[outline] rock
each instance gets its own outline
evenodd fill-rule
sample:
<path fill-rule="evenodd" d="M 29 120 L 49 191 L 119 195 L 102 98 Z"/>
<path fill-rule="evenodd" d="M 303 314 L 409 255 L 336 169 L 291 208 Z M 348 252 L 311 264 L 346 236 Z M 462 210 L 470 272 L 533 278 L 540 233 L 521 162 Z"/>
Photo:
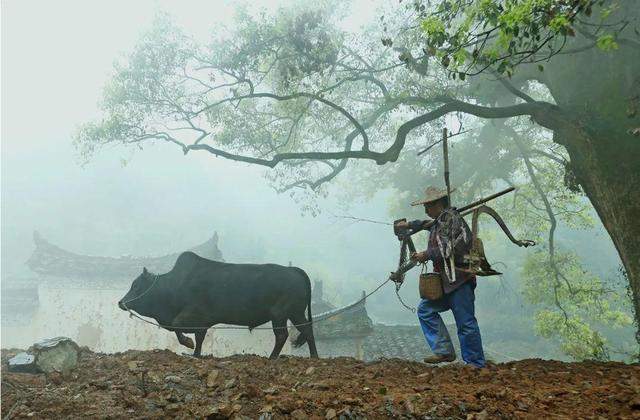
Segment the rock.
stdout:
<path fill-rule="evenodd" d="M 21 352 L 16 355 L 8 361 L 8 367 L 10 372 L 31 373 L 38 373 L 38 369 L 35 363 L 35 356 L 31 354 L 25 352 Z"/>
<path fill-rule="evenodd" d="M 236 379 L 234 378 L 230 378 L 232 379 L 227 380 L 224 385 L 224 389 L 229 389 L 233 388 L 236 384 Z"/>
<path fill-rule="evenodd" d="M 181 405 L 177 403 L 172 403 L 168 405 L 165 408 L 166 411 L 177 411 L 181 409 Z"/>
<path fill-rule="evenodd" d="M 258 387 L 252 384 L 248 384 L 246 392 L 248 397 L 252 399 L 262 397 L 263 393 Z"/>
<path fill-rule="evenodd" d="M 168 382 L 176 383 L 177 384 L 182 382 L 182 378 L 176 375 L 169 375 L 165 377 L 165 381 Z"/>
<path fill-rule="evenodd" d="M 139 369 L 138 362 L 139 361 L 129 361 L 127 364 L 128 367 L 130 371 L 136 371 Z"/>
<path fill-rule="evenodd" d="M 304 411 L 300 409 L 296 409 L 290 414 L 293 419 L 300 420 L 304 420 L 308 419 L 308 416 L 305 411 Z"/>
<path fill-rule="evenodd" d="M 327 383 L 321 382 L 311 383 L 311 387 L 320 390 L 329 390 L 330 388 L 330 387 Z"/>
<path fill-rule="evenodd" d="M 80 350 L 79 346 L 72 340 L 66 337 L 58 337 L 50 339 L 46 339 L 36 343 L 28 351 L 33 354 L 35 358 L 35 364 L 39 371 L 46 373 L 55 372 L 61 372 L 65 373 L 72 370 L 77 366 Z"/>
<path fill-rule="evenodd" d="M 404 402 L 406 412 L 411 415 L 414 415 L 416 412 L 414 406 L 411 401 L 407 398 Z"/>
<path fill-rule="evenodd" d="M 228 419 L 233 413 L 234 408 L 229 405 L 225 403 L 221 403 L 211 409 L 207 418 L 216 419 Z"/>
<path fill-rule="evenodd" d="M 161 381 L 161 376 L 159 376 L 159 373 L 155 372 L 148 372 L 147 376 L 150 381 L 154 383 L 157 383 Z"/>
<path fill-rule="evenodd" d="M 269 414 L 271 414 L 273 410 L 273 406 L 271 405 L 264 405 L 259 412 L 262 413 L 271 415 Z"/>
<path fill-rule="evenodd" d="M 268 388 L 263 390 L 264 394 L 270 395 L 274 395 L 278 393 L 278 389 L 274 387 L 270 387 Z"/>
<path fill-rule="evenodd" d="M 219 370 L 213 369 L 207 376 L 206 383 L 207 387 L 213 387 L 217 385 L 218 385 L 219 374 Z"/>
<path fill-rule="evenodd" d="M 331 408 L 329 409 L 328 409 L 325 415 L 325 419 L 330 420 L 331 420 L 337 417 L 337 414 L 335 409 Z"/>
<path fill-rule="evenodd" d="M 315 371 L 315 367 L 311 366 L 312 367 L 307 368 L 305 372 L 306 375 L 310 375 Z"/>
<path fill-rule="evenodd" d="M 477 413 L 471 413 L 466 416 L 467 420 L 486 420 L 489 418 L 487 410 L 483 410 Z"/>
<path fill-rule="evenodd" d="M 63 381 L 63 378 L 61 373 L 54 371 L 47 374 L 48 379 L 54 384 L 56 385 L 60 385 Z"/>

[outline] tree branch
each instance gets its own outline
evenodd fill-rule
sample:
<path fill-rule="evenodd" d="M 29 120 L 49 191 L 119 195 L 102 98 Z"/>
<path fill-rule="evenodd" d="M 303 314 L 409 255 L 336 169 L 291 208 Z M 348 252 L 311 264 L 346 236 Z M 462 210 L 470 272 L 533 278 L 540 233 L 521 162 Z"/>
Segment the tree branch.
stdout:
<path fill-rule="evenodd" d="M 544 102 L 536 102 L 520 104 L 504 107 L 487 107 L 450 99 L 449 102 L 432 111 L 414 118 L 401 125 L 397 131 L 394 143 L 384 152 L 378 152 L 367 150 L 351 150 L 323 152 L 316 151 L 306 152 L 295 152 L 276 154 L 270 159 L 259 158 L 233 153 L 205 144 L 192 144 L 184 148 L 185 153 L 191 150 L 204 150 L 217 156 L 232 160 L 265 166 L 272 168 L 276 166 L 281 162 L 289 160 L 309 159 L 316 160 L 361 159 L 373 160 L 379 165 L 396 161 L 406 142 L 406 138 L 411 131 L 416 128 L 452 112 L 461 112 L 487 119 L 495 119 L 529 115 L 540 124 L 548 128 L 554 128 L 559 112 L 554 105 Z M 380 108 L 376 113 L 380 115 L 398 105 L 397 101 L 395 104 L 388 104 Z M 359 123 L 355 131 L 356 135 L 366 129 Z M 347 136 L 347 144 L 353 132 Z"/>
<path fill-rule="evenodd" d="M 259 98 L 267 98 L 279 101 L 285 101 L 304 97 L 313 99 L 325 104 L 343 114 L 359 131 L 363 139 L 363 151 L 369 151 L 369 140 L 365 130 L 355 118 L 345 109 L 339 105 L 322 97 L 312 93 L 300 92 L 288 95 L 278 95 L 266 92 L 260 93 L 252 93 L 245 95 L 237 96 L 220 101 L 196 111 L 195 116 L 199 115 L 214 107 L 226 102 L 240 101 L 244 99 Z"/>

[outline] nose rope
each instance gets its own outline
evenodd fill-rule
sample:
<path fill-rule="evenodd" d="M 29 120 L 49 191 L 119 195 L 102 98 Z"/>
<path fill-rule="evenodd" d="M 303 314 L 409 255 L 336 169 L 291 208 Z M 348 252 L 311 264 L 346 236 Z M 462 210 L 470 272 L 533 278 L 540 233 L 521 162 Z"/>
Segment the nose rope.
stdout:
<path fill-rule="evenodd" d="M 155 273 L 153 282 L 150 287 L 146 289 L 143 293 L 134 298 L 130 299 L 125 302 L 121 302 L 123 306 L 129 310 L 126 304 L 136 300 L 147 294 L 155 285 L 158 280 L 159 276 L 160 275 L 156 274 Z"/>

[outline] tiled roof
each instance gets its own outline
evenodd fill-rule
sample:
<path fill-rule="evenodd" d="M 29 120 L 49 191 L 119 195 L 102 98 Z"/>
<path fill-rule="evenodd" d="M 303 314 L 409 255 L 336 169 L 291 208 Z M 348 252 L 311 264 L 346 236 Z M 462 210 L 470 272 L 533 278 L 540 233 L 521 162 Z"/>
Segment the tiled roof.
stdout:
<path fill-rule="evenodd" d="M 128 256 L 114 257 L 83 255 L 68 251 L 49 242 L 38 233 L 34 232 L 35 249 L 26 263 L 33 272 L 47 276 L 53 276 L 61 278 L 75 278 L 80 279 L 85 283 L 95 279 L 112 281 L 111 279 L 121 277 L 127 278 L 138 274 L 143 266 L 154 272 L 165 272 L 171 269 L 180 253 L 176 253 L 157 257 L 134 257 Z M 203 243 L 189 249 L 202 257 L 219 261 L 223 261 L 222 254 L 218 247 L 218 236 L 215 232 L 210 239 Z"/>
<path fill-rule="evenodd" d="M 432 354 L 421 330 L 418 325 L 395 325 L 373 324 L 373 333 L 365 338 L 363 344 L 363 352 L 364 360 L 373 360 L 383 358 L 399 358 L 413 360 L 421 360 L 428 355 Z"/>

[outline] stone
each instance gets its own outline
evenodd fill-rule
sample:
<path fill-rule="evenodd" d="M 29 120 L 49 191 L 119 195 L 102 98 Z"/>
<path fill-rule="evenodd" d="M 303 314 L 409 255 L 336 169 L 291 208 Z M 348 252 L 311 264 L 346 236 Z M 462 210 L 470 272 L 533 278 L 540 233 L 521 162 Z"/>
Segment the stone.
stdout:
<path fill-rule="evenodd" d="M 247 396 L 252 399 L 262 397 L 263 393 L 263 391 L 261 390 L 256 386 L 250 383 L 247 387 Z"/>
<path fill-rule="evenodd" d="M 235 387 L 236 383 L 236 379 L 234 378 L 230 378 L 232 379 L 227 380 L 224 385 L 224 389 L 231 389 L 231 388 Z"/>
<path fill-rule="evenodd" d="M 320 390 L 329 390 L 330 388 L 330 387 L 327 383 L 323 382 L 322 382 L 311 383 L 311 387 Z"/>
<path fill-rule="evenodd" d="M 35 363 L 35 356 L 26 352 L 22 352 L 9 359 L 8 363 L 8 367 L 10 372 L 28 373 L 38 373 L 38 369 Z"/>
<path fill-rule="evenodd" d="M 182 378 L 176 375 L 169 375 L 165 377 L 165 381 L 168 382 L 176 383 L 177 384 L 182 382 Z"/>
<path fill-rule="evenodd" d="M 311 375 L 315 370 L 316 369 L 312 366 L 308 368 L 307 368 L 305 372 L 306 375 Z"/>
<path fill-rule="evenodd" d="M 290 414 L 293 419 L 300 420 L 305 420 L 309 418 L 309 417 L 306 413 L 306 412 L 300 409 L 296 409 Z"/>
<path fill-rule="evenodd" d="M 268 388 L 263 390 L 264 393 L 268 395 L 274 395 L 278 393 L 278 389 L 274 387 L 270 387 Z"/>
<path fill-rule="evenodd" d="M 72 340 L 66 337 L 55 337 L 57 338 L 46 339 L 35 343 L 29 350 L 35 357 L 35 364 L 40 372 L 46 373 L 57 372 L 65 373 L 74 369 L 77 365 L 80 352 L 79 346 Z"/>
<path fill-rule="evenodd" d="M 476 413 L 470 413 L 466 415 L 467 420 L 487 420 L 489 417 L 488 413 L 485 409 L 480 412 Z"/>
<path fill-rule="evenodd" d="M 411 401 L 407 398 L 404 402 L 406 412 L 411 415 L 414 415 L 416 412 L 414 406 Z"/>
<path fill-rule="evenodd" d="M 328 409 L 325 415 L 325 419 L 330 420 L 331 420 L 337 417 L 337 413 L 335 409 L 331 408 L 329 409 Z"/>
<path fill-rule="evenodd" d="M 488 412 L 485 410 L 483 410 L 477 414 L 476 418 L 479 420 L 485 420 L 489 418 Z"/>
<path fill-rule="evenodd" d="M 219 371 L 215 369 L 214 368 L 207 376 L 206 383 L 207 387 L 213 387 L 217 385 L 218 383 L 219 375 Z"/>

